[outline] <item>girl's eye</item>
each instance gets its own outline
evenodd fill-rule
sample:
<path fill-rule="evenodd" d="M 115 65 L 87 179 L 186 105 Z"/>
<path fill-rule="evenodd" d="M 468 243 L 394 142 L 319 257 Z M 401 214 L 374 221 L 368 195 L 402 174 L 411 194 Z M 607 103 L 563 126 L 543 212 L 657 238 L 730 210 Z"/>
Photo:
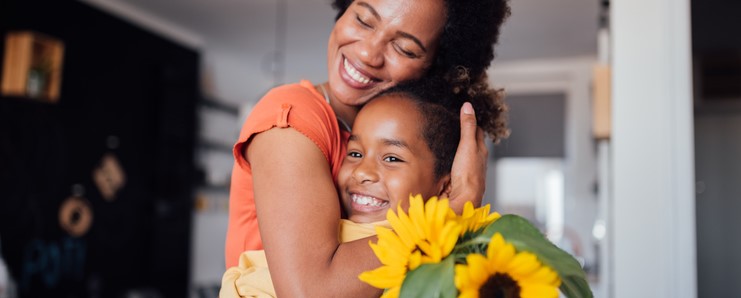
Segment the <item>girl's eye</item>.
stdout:
<path fill-rule="evenodd" d="M 367 28 L 371 28 L 370 24 L 369 24 L 361 19 L 359 15 L 356 15 L 356 19 L 358 23 L 359 22 L 362 26 Z"/>
<path fill-rule="evenodd" d="M 349 152 L 348 155 L 349 157 L 358 158 L 362 158 L 362 154 L 361 154 L 357 152 Z"/>
<path fill-rule="evenodd" d="M 398 158 L 399 157 L 391 156 L 387 156 L 386 158 L 385 156 L 383 160 L 386 162 L 402 162 L 404 161 Z"/>

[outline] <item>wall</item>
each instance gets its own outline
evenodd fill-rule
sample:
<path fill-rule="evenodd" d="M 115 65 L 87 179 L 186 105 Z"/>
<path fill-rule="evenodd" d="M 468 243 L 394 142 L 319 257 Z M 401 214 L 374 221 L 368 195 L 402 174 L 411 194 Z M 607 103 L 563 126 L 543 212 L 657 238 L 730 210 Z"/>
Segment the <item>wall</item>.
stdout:
<path fill-rule="evenodd" d="M 741 286 L 737 281 L 741 273 L 741 257 L 738 253 L 741 249 L 741 241 L 737 229 L 741 224 L 741 219 L 737 216 L 741 206 L 741 168 L 741 160 L 738 155 L 741 149 L 741 113 L 730 113 L 696 114 L 695 123 L 695 133 L 697 196 L 698 291 L 700 297 L 735 297 L 741 293 Z"/>
<path fill-rule="evenodd" d="M 199 54 L 77 1 L 6 1 L 0 3 L 0 31 L 21 29 L 41 32 L 61 39 L 66 45 L 59 103 L 51 104 L 20 97 L 0 97 L 0 211 L 0 235 L 2 239 L 2 253 L 18 285 L 21 297 L 36 297 L 48 295 L 99 297 L 151 294 L 172 297 L 183 297 L 187 289 L 189 244 L 194 174 L 193 154 Z M 70 234 L 59 225 L 60 203 L 74 194 L 89 204 L 93 214 L 91 229 L 81 235 Z M 125 184 L 113 198 L 105 198 L 91 175 L 105 154 L 115 155 L 127 177 Z"/>
<path fill-rule="evenodd" d="M 741 21 L 735 13 L 741 9 L 741 2 L 725 0 L 710 0 L 706 1 L 692 1 L 692 42 L 695 61 L 695 147 L 696 189 L 698 297 L 736 297 L 741 295 L 741 286 L 737 282 L 741 277 L 741 257 L 738 253 L 741 249 L 741 238 L 736 230 L 741 224 L 738 214 L 741 210 L 741 156 L 741 92 L 741 39 L 737 38 L 741 31 Z"/>
<path fill-rule="evenodd" d="M 642 1 L 629 0 L 611 2 L 612 60 L 612 154 L 611 159 L 612 177 L 611 214 L 614 236 L 613 241 L 614 297 L 693 297 L 697 296 L 696 277 L 694 178 L 690 23 L 689 0 L 658 0 Z"/>
<path fill-rule="evenodd" d="M 590 56 L 557 59 L 531 59 L 520 61 L 507 61 L 498 63 L 489 72 L 491 85 L 498 88 L 504 88 L 507 93 L 517 95 L 550 94 L 565 94 L 564 153 L 563 165 L 564 181 L 564 223 L 578 240 L 581 251 L 580 255 L 589 267 L 594 268 L 598 261 L 592 236 L 592 230 L 598 211 L 597 199 L 594 187 L 597 177 L 597 165 L 595 143 L 591 133 L 591 69 L 597 58 Z M 486 202 L 493 202 L 495 198 L 490 190 L 496 188 L 496 165 L 492 159 L 488 167 Z M 492 153 L 496 154 L 497 147 L 493 147 Z"/>

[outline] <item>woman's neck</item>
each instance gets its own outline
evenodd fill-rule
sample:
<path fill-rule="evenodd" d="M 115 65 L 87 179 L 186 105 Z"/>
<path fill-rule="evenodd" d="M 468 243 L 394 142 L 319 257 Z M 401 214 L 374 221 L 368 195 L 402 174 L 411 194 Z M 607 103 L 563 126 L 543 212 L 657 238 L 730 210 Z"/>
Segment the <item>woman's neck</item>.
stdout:
<path fill-rule="evenodd" d="M 327 101 L 333 110 L 340 121 L 345 123 L 351 128 L 354 122 L 354 120 L 360 108 L 361 107 L 352 106 L 344 104 L 335 98 L 327 82 L 318 85 L 320 91 L 323 91 L 323 95 L 327 97 Z"/>

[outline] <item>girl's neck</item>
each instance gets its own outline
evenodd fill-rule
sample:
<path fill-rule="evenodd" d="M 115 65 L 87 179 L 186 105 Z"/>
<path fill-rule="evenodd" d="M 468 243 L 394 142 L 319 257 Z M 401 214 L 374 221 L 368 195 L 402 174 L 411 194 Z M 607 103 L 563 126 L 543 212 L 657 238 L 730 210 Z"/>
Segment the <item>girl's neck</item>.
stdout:
<path fill-rule="evenodd" d="M 316 87 L 325 98 L 337 116 L 341 126 L 343 126 L 343 121 L 348 127 L 344 129 L 349 131 L 353 124 L 355 118 L 360 108 L 361 107 L 352 106 L 344 104 L 338 100 L 336 100 L 334 96 L 331 92 L 329 86 L 327 82 L 320 84 Z"/>

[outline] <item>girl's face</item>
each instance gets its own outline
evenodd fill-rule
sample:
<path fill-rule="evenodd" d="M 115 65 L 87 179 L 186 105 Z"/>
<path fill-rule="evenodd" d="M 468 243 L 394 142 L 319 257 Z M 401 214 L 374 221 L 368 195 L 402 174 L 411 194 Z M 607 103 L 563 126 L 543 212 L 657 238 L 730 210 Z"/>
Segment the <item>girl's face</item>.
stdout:
<path fill-rule="evenodd" d="M 434 176 L 435 157 L 422 137 L 422 130 L 420 126 L 423 121 L 413 102 L 398 95 L 393 94 L 375 99 L 362 108 L 357 116 L 348 145 L 348 151 L 338 175 L 341 200 L 350 220 L 364 223 L 384 220 L 388 209 L 401 205 L 404 210 L 408 209 L 410 194 L 422 194 L 424 198 L 442 194 L 449 180 L 448 176 L 438 179 Z"/>
<path fill-rule="evenodd" d="M 356 0 L 348 8 L 334 26 L 328 42 L 328 80 L 333 99 L 350 106 L 360 106 L 380 92 L 401 82 L 421 77 L 433 61 L 439 38 L 446 20 L 445 8 L 443 0 Z"/>

